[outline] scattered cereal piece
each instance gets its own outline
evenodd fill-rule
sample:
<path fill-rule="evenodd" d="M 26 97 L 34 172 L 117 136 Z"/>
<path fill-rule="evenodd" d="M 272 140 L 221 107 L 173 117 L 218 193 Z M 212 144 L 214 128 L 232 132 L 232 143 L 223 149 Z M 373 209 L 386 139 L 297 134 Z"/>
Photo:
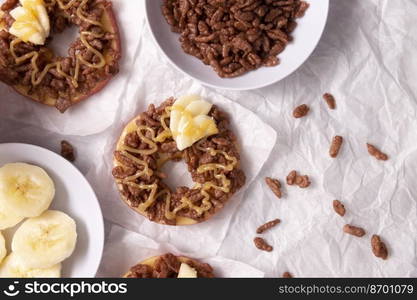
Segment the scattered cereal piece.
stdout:
<path fill-rule="evenodd" d="M 335 212 L 341 216 L 343 217 L 345 215 L 346 211 L 345 207 L 342 203 L 342 202 L 338 200 L 334 200 L 333 203 L 333 207 Z"/>
<path fill-rule="evenodd" d="M 300 187 L 301 188 L 306 188 L 310 186 L 311 184 L 311 180 L 310 182 L 309 176 L 305 175 L 298 175 L 296 171 L 294 170 L 292 171 L 291 171 L 287 177 L 287 184 L 290 185 L 294 185 L 294 184 Z"/>
<path fill-rule="evenodd" d="M 371 241 L 372 250 L 375 256 L 384 260 L 386 260 L 388 256 L 388 251 L 386 246 L 384 242 L 383 243 L 378 235 L 373 235 Z"/>
<path fill-rule="evenodd" d="M 369 154 L 375 157 L 377 160 L 386 161 L 388 160 L 388 156 L 384 153 L 379 150 L 379 149 L 372 145 L 368 143 L 367 146 Z"/>
<path fill-rule="evenodd" d="M 326 102 L 330 109 L 334 110 L 335 108 L 336 110 L 336 103 L 335 99 L 333 95 L 329 93 L 325 93 L 323 96 L 323 98 Z"/>
<path fill-rule="evenodd" d="M 287 184 L 290 185 L 294 185 L 296 180 L 297 174 L 298 173 L 294 170 L 292 171 L 291 171 L 287 177 Z"/>
<path fill-rule="evenodd" d="M 61 156 L 68 160 L 72 162 L 75 161 L 75 157 L 74 150 L 73 146 L 68 142 L 64 140 L 62 141 L 61 142 Z"/>

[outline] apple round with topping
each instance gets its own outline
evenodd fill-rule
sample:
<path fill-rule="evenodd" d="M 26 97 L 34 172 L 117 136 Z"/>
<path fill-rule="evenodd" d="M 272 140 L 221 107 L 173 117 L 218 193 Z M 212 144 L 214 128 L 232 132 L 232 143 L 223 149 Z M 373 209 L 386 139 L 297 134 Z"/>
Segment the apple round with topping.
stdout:
<path fill-rule="evenodd" d="M 111 2 L 104 0 L 8 0 L 1 6 L 0 15 L 0 80 L 11 86 L 18 92 L 40 103 L 56 107 L 59 111 L 63 112 L 73 105 L 101 90 L 118 71 L 118 66 L 121 50 L 119 33 Z M 77 26 L 79 30 L 79 37 L 69 46 L 67 57 L 60 57 L 51 49 L 50 44 L 54 33 L 60 33 L 70 26 Z"/>
<path fill-rule="evenodd" d="M 150 105 L 148 110 L 132 120 L 124 129 L 118 142 L 114 156 L 114 162 L 113 175 L 122 198 L 131 208 L 155 222 L 170 225 L 190 225 L 205 221 L 222 209 L 230 199 L 245 183 L 245 175 L 240 166 L 240 156 L 235 135 L 231 132 L 228 116 L 217 107 L 195 95 L 180 98 L 175 101 L 174 97 L 167 100 L 158 107 Z M 193 187 L 169 187 L 165 179 L 175 174 L 165 174 L 160 170 L 166 162 L 184 160 L 195 184 Z"/>

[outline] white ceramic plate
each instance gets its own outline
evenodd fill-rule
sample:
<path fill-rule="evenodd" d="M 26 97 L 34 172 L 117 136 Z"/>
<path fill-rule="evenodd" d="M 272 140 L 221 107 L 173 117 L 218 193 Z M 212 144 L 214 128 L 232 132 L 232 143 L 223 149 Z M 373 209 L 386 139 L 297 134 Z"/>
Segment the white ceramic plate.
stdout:
<path fill-rule="evenodd" d="M 51 208 L 62 211 L 76 220 L 78 237 L 76 248 L 71 257 L 63 262 L 62 277 L 70 277 L 74 278 L 87 277 L 95 277 L 97 271 L 101 260 L 104 241 L 104 228 L 103 219 L 100 207 L 94 191 L 81 173 L 69 162 L 55 153 L 40 147 L 26 144 L 0 144 L 0 167 L 7 163 L 23 162 L 39 166 L 46 170 L 53 180 L 55 184 L 56 192 Z M 15 228 L 5 232 L 6 238 L 10 244 L 11 231 L 15 231 Z"/>
<path fill-rule="evenodd" d="M 288 45 L 285 51 L 278 56 L 282 60 L 280 65 L 273 67 L 264 67 L 236 78 L 228 79 L 221 78 L 214 72 L 210 66 L 206 66 L 199 60 L 183 52 L 180 45 L 179 38 L 179 34 L 171 32 L 170 27 L 165 20 L 161 12 L 161 6 L 164 0 L 146 0 L 146 10 L 147 20 L 154 39 L 156 43 L 170 62 L 182 72 L 205 85 L 217 88 L 233 90 L 248 90 L 255 89 L 267 86 L 277 82 L 288 76 L 301 66 L 311 54 L 317 45 L 322 35 L 327 20 L 329 5 L 329 0 L 306 0 L 311 4 L 305 16 L 297 21 L 298 25 L 293 34 L 294 42 Z"/>

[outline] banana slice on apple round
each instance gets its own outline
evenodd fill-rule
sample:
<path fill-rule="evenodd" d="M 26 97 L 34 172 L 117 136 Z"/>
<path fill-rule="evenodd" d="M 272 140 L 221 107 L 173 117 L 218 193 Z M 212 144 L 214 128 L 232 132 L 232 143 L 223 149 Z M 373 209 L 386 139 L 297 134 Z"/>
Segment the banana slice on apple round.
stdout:
<path fill-rule="evenodd" d="M 2 230 L 13 227 L 19 223 L 24 219 L 24 217 L 16 215 L 12 213 L 8 212 L 0 205 L 0 230 Z"/>
<path fill-rule="evenodd" d="M 49 175 L 40 167 L 23 163 L 10 163 L 12 164 L 7 164 L 0 168 L 0 207 L 6 212 L 16 216 L 29 217 L 34 217 L 38 216 L 48 209 L 52 201 L 55 194 L 55 187 L 53 182 Z"/>
<path fill-rule="evenodd" d="M 61 277 L 61 264 L 59 263 L 51 267 L 42 269 L 40 268 L 30 268 L 26 267 L 21 258 L 15 253 L 11 253 L 10 255 L 5 258 L 3 262 L 0 266 L 0 278 L 57 278 Z"/>
<path fill-rule="evenodd" d="M 0 263 L 2 262 L 4 258 L 7 254 L 7 252 L 5 244 L 5 240 L 1 232 L 0 233 Z"/>
<path fill-rule="evenodd" d="M 16 253 L 22 260 L 22 264 L 28 268 L 49 268 L 61 262 L 70 256 L 73 252 L 75 248 L 77 237 L 76 226 L 75 221 L 63 212 L 50 210 L 45 212 L 40 216 L 26 220 L 16 231 L 12 241 L 12 251 Z"/>

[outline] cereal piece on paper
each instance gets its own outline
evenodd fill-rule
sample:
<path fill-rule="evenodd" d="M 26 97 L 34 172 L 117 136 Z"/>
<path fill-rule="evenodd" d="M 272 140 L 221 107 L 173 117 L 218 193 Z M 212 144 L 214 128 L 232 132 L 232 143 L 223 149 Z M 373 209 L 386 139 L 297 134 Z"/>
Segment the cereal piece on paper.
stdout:
<path fill-rule="evenodd" d="M 302 104 L 294 109 L 293 114 L 294 118 L 302 118 L 306 116 L 309 113 L 310 109 L 306 104 Z"/>
<path fill-rule="evenodd" d="M 377 235 L 373 235 L 371 239 L 371 241 L 372 251 L 375 256 L 384 260 L 386 260 L 388 256 L 388 251 L 386 246 L 384 242 L 382 242 L 380 237 Z"/>
<path fill-rule="evenodd" d="M 367 143 L 367 146 L 369 154 L 375 157 L 377 160 L 386 161 L 389 159 L 387 154 L 384 153 L 374 146 L 374 145 Z"/>
<path fill-rule="evenodd" d="M 294 170 L 292 171 L 291 171 L 287 177 L 287 184 L 290 185 L 294 185 L 296 180 L 297 174 L 298 173 Z"/>
<path fill-rule="evenodd" d="M 323 96 L 323 98 L 326 102 L 329 108 L 332 110 L 336 109 L 336 101 L 333 95 L 329 93 L 325 93 Z"/>
<path fill-rule="evenodd" d="M 73 146 L 67 141 L 63 140 L 62 142 L 61 140 L 61 156 L 68 160 L 68 161 L 73 162 L 75 161 L 75 151 Z"/>
<path fill-rule="evenodd" d="M 297 176 L 296 179 L 296 184 L 301 188 L 308 188 L 311 184 L 311 180 L 310 182 L 309 176 L 305 175 L 301 176 Z"/>
<path fill-rule="evenodd" d="M 332 158 L 336 158 L 338 155 L 342 146 L 343 142 L 343 137 L 339 136 L 335 136 L 332 141 L 330 148 L 329 153 Z"/>
<path fill-rule="evenodd" d="M 290 185 L 294 185 L 294 184 L 301 188 L 306 188 L 310 186 L 311 184 L 311 180 L 310 182 L 309 176 L 305 175 L 298 175 L 297 171 L 293 170 L 294 171 L 291 171 L 287 177 L 287 184 Z"/>
<path fill-rule="evenodd" d="M 268 177 L 264 179 L 267 185 L 268 185 L 271 190 L 279 199 L 282 198 L 282 194 L 281 187 L 282 187 L 280 182 L 278 179 L 270 178 L 272 177 Z"/>
<path fill-rule="evenodd" d="M 355 226 L 347 224 L 343 227 L 343 231 L 348 234 L 355 235 L 353 236 L 361 237 L 365 235 L 366 233 L 364 229 L 360 227 Z"/>
<path fill-rule="evenodd" d="M 335 212 L 339 215 L 343 217 L 345 215 L 346 211 L 345 207 L 342 203 L 342 202 L 338 200 L 334 200 L 333 203 L 333 208 Z"/>

